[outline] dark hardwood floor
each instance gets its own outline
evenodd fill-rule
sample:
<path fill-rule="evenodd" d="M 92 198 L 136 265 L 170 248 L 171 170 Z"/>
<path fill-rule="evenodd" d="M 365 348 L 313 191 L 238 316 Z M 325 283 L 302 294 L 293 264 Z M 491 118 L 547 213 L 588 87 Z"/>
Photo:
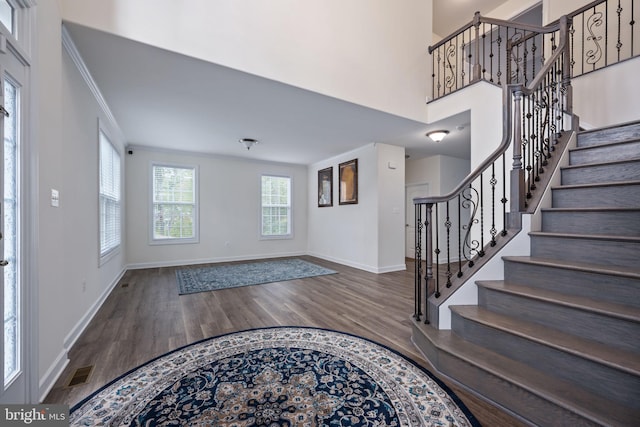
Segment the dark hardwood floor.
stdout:
<path fill-rule="evenodd" d="M 408 260 L 407 271 L 379 274 L 374 274 L 312 257 L 301 257 L 317 264 L 336 270 L 338 274 L 179 296 L 175 276 L 175 268 L 159 268 L 128 271 L 106 301 L 69 353 L 70 362 L 44 402 L 74 405 L 105 384 L 141 364 L 176 348 L 205 338 L 245 329 L 274 326 L 308 326 L 332 329 L 358 335 L 375 341 L 396 350 L 435 373 L 431 366 L 412 344 L 410 319 L 413 309 L 413 264 Z M 441 378 L 461 399 L 484 426 L 523 426 L 520 422 L 498 408 L 453 384 L 445 378 Z M 76 369 L 86 366 L 94 367 L 88 383 L 70 387 L 66 386 Z"/>

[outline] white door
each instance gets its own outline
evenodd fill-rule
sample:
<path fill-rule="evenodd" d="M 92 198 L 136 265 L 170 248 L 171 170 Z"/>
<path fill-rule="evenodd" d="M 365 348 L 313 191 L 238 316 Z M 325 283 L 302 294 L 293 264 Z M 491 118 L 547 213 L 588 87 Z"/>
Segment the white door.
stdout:
<path fill-rule="evenodd" d="M 26 62 L 12 44 L 15 39 L 8 33 L 5 26 L 0 26 L 0 32 L 6 43 L 6 48 L 0 50 L 0 123 L 1 149 L 0 192 L 0 234 L 0 279 L 2 286 L 3 327 L 4 337 L 2 341 L 3 382 L 0 391 L 0 403 L 26 403 L 29 398 L 27 394 L 27 379 L 28 361 L 25 347 L 26 333 L 27 300 L 25 296 L 23 257 L 24 245 L 22 174 L 24 168 L 22 159 L 25 124 L 24 116 L 25 106 L 24 99 L 27 70 Z"/>
<path fill-rule="evenodd" d="M 405 228 L 406 232 L 406 236 L 405 240 L 406 244 L 406 257 L 409 258 L 415 259 L 415 231 L 416 233 L 415 224 L 415 207 L 413 203 L 413 199 L 419 197 L 427 197 L 428 195 L 429 188 L 428 184 L 420 184 L 416 185 L 407 185 L 405 193 L 406 195 L 406 224 Z M 425 231 L 423 228 L 423 234 L 422 241 L 424 242 Z M 423 245 L 422 259 L 424 259 L 424 247 Z"/>

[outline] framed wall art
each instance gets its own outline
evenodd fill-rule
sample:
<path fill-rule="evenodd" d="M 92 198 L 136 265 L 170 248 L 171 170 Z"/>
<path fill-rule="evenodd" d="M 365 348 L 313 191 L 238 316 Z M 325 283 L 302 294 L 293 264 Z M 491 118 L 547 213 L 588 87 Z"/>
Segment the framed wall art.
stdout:
<path fill-rule="evenodd" d="M 358 204 L 358 163 L 357 158 L 349 161 L 339 164 L 339 205 L 354 204 Z"/>
<path fill-rule="evenodd" d="M 328 207 L 333 206 L 333 167 L 329 167 L 318 171 L 318 207 Z"/>

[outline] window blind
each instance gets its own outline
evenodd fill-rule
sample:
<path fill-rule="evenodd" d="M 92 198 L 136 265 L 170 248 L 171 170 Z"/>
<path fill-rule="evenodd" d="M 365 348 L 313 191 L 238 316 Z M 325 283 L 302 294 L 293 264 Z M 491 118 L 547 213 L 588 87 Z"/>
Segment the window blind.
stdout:
<path fill-rule="evenodd" d="M 121 242 L 121 186 L 120 155 L 103 132 L 99 131 L 100 147 L 100 172 L 99 177 L 100 181 L 99 190 L 100 240 L 100 255 L 103 256 L 110 252 L 119 246 Z"/>

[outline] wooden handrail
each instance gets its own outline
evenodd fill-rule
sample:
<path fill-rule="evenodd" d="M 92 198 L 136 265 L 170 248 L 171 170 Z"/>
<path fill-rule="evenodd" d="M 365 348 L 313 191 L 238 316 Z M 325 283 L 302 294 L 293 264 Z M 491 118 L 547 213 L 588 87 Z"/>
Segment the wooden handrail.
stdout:
<path fill-rule="evenodd" d="M 429 54 L 432 54 L 434 50 L 441 46 L 461 33 L 481 23 L 485 23 L 499 26 L 503 26 L 526 31 L 541 33 L 550 33 L 558 30 L 560 25 L 559 20 L 555 21 L 545 27 L 528 24 L 487 17 L 480 15 L 480 12 L 475 12 L 473 19 L 437 43 L 428 47 Z"/>
<path fill-rule="evenodd" d="M 566 34 L 568 27 L 568 20 L 566 16 L 559 20 L 558 26 L 561 34 L 559 43 L 557 48 L 549 60 L 548 59 L 530 84 L 526 88 L 521 84 L 507 84 L 503 90 L 503 113 L 502 140 L 499 146 L 477 167 L 451 191 L 445 195 L 420 198 L 414 198 L 414 204 L 431 204 L 449 201 L 453 199 L 463 190 L 467 187 L 508 149 L 512 141 L 512 136 L 513 110 L 511 102 L 512 95 L 519 92 L 523 95 L 527 95 L 531 94 L 544 78 L 558 59 L 565 51 L 567 44 L 567 39 Z"/>

